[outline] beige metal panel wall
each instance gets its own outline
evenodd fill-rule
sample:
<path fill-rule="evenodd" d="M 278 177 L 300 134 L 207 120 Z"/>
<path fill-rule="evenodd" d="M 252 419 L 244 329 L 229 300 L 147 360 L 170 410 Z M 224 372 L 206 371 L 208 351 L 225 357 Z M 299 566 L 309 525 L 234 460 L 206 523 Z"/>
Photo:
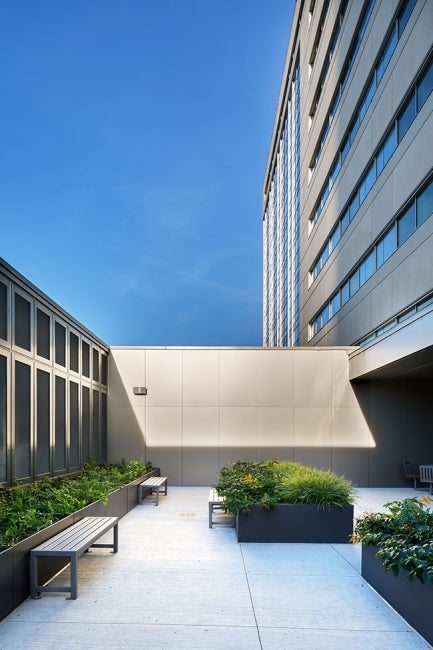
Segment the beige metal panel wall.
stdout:
<path fill-rule="evenodd" d="M 367 449 L 374 444 L 348 377 L 348 349 L 227 349 L 221 348 L 183 349 L 111 348 L 110 363 L 109 420 L 109 457 L 112 461 L 135 458 L 150 459 L 174 484 L 207 485 L 214 482 L 221 466 L 240 458 L 261 459 L 276 456 L 308 463 L 322 467 L 332 467 L 336 450 Z M 147 387 L 147 396 L 133 395 L 134 386 Z M 365 463 L 357 472 L 366 479 L 368 471 Z"/>

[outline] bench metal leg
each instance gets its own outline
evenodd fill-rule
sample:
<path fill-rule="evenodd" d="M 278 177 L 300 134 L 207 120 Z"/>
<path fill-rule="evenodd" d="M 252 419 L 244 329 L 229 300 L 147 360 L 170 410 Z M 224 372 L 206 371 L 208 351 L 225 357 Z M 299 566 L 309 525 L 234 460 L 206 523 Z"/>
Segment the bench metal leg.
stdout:
<path fill-rule="evenodd" d="M 38 569 L 37 556 L 31 553 L 30 560 L 30 595 L 32 599 L 37 598 L 37 589 L 38 573 Z"/>
<path fill-rule="evenodd" d="M 77 569 L 77 553 L 73 553 L 70 558 L 70 570 L 71 590 L 70 588 L 71 594 L 71 599 L 76 599 L 78 594 L 78 590 L 77 586 L 78 582 Z"/>

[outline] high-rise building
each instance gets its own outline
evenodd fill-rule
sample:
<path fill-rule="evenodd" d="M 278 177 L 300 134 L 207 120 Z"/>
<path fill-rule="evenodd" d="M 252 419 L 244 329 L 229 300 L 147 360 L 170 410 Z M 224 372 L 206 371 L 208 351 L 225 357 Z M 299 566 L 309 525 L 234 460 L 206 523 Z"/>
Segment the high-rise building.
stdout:
<path fill-rule="evenodd" d="M 264 180 L 263 197 L 264 269 L 263 342 L 265 347 L 360 345 L 362 349 L 378 344 L 386 334 L 389 349 L 406 328 L 409 338 L 418 337 L 417 352 L 433 345 L 433 327 L 421 326 L 423 316 L 433 307 L 433 1 L 425 0 L 297 0 Z M 394 362 L 407 354 L 406 347 L 385 360 Z"/>

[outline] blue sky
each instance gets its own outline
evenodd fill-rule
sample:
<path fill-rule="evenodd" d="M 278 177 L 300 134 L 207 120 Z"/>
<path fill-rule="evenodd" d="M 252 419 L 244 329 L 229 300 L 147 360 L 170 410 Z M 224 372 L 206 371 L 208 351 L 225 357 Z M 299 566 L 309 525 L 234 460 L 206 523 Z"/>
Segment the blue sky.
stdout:
<path fill-rule="evenodd" d="M 262 247 L 261 190 L 293 11 L 294 0 L 16 0 L 3 0 L 0 6 L 0 59 L 2 92 L 0 130 L 0 256 L 106 342 L 112 345 L 262 345 Z"/>

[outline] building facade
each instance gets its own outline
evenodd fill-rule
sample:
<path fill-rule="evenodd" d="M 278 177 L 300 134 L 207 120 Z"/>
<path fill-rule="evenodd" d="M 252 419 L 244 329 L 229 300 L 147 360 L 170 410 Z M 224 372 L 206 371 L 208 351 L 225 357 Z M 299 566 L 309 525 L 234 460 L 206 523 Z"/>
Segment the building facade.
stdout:
<path fill-rule="evenodd" d="M 90 456 L 97 463 L 107 459 L 108 346 L 104 343 L 8 264 L 0 259 L 0 485 L 34 481 L 49 476 L 62 475 L 78 471 Z"/>
<path fill-rule="evenodd" d="M 433 3 L 428 0 L 297 0 L 265 176 L 263 206 L 263 295 L 263 346 L 318 346 L 353 345 L 370 346 L 430 310 L 433 303 L 433 92 Z"/>

